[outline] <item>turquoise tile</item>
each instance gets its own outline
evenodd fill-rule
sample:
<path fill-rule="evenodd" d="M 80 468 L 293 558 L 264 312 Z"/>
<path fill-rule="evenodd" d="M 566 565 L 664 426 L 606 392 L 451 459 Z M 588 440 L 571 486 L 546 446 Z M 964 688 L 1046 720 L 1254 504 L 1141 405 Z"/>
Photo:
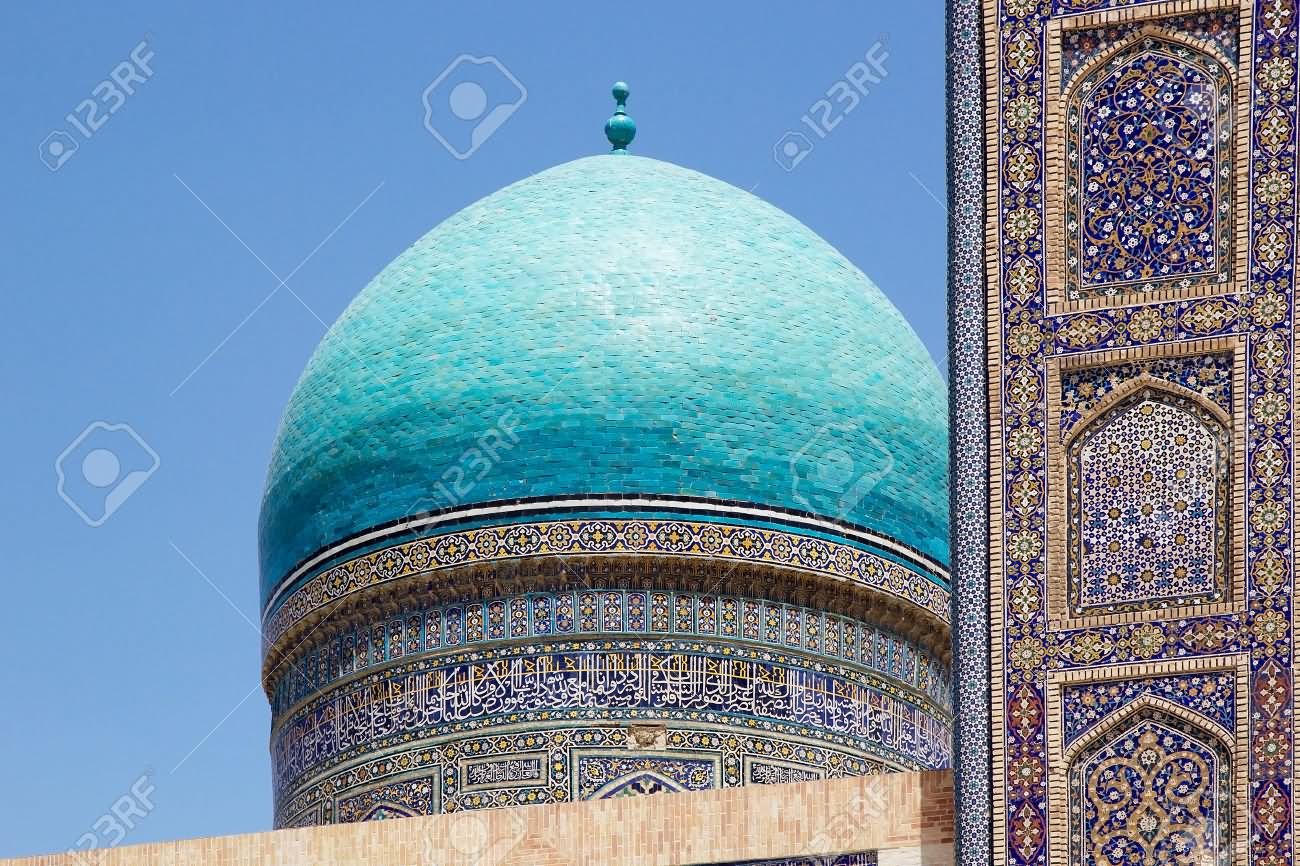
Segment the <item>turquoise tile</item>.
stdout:
<path fill-rule="evenodd" d="M 303 558 L 334 541 L 438 503 L 437 481 L 510 411 L 517 440 L 461 500 L 461 505 L 524 496 L 563 496 L 587 492 L 685 495 L 737 500 L 807 511 L 864 525 L 947 562 L 947 392 L 927 352 L 899 312 L 856 267 L 794 218 L 733 186 L 675 165 L 639 157 L 605 155 L 564 164 L 511 185 L 452 216 L 404 252 L 364 289 L 322 340 L 288 403 L 269 470 L 260 526 L 263 598 Z"/>

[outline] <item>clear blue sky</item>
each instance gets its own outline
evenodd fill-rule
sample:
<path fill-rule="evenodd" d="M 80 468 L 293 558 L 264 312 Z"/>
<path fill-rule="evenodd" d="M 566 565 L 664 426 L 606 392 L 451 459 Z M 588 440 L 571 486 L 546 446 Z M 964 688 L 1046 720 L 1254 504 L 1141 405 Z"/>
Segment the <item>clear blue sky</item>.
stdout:
<path fill-rule="evenodd" d="M 408 244 L 447 216 L 507 183 L 563 161 L 602 151 L 612 81 L 626 78 L 639 131 L 632 151 L 688 166 L 754 191 L 815 229 L 870 275 L 905 313 L 937 359 L 944 355 L 944 191 L 943 12 L 940 3 L 657 3 L 533 4 L 268 4 L 76 3 L 6 4 L 3 27 L 2 218 L 4 451 L 4 604 L 0 604 L 3 783 L 0 787 L 0 857 L 72 847 L 143 772 L 152 770 L 156 808 L 126 837 L 131 842 L 265 830 L 271 818 L 267 706 L 259 690 L 255 527 L 264 474 L 280 411 L 315 344 L 357 291 Z M 526 90 L 526 99 L 468 159 L 456 160 L 425 127 L 422 94 L 451 61 L 463 54 L 496 56 Z M 158 456 L 159 465 L 100 527 L 89 527 L 57 493 L 55 459 L 96 421 L 129 424 Z M 881 38 L 887 75 L 821 140 L 800 120 Z M 153 458 L 118 432 L 98 428 L 64 461 L 103 480 L 149 469 Z M 773 147 L 787 130 L 803 130 L 815 148 L 789 173 L 774 161 Z M 94 519 L 106 499 L 82 477 L 64 488 Z M 97 84 L 115 73 L 134 92 L 120 100 Z M 136 456 L 115 468 L 90 452 L 131 450 Z M 88 130 L 89 98 L 101 123 L 87 139 L 67 117 L 71 112 Z M 501 77 L 486 88 L 490 101 L 508 100 L 512 83 Z"/>

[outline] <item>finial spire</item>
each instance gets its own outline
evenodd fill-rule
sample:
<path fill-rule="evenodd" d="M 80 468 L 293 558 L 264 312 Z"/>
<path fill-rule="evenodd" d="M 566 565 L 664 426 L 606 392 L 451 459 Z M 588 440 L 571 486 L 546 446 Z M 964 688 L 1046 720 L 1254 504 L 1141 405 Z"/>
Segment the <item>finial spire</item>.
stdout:
<path fill-rule="evenodd" d="M 605 124 L 605 134 L 612 146 L 612 152 L 618 154 L 626 154 L 628 145 L 632 142 L 636 133 L 636 126 L 634 121 L 626 112 L 626 102 L 630 92 L 628 86 L 625 82 L 620 81 L 613 84 L 612 93 L 616 101 L 616 108 L 614 113 Z"/>

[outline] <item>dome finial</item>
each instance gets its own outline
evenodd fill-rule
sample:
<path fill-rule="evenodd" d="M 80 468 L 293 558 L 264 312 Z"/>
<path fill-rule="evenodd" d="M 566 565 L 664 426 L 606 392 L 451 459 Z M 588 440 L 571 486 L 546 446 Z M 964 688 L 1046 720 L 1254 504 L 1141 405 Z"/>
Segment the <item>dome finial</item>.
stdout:
<path fill-rule="evenodd" d="M 616 101 L 616 108 L 614 113 L 605 124 L 605 134 L 612 146 L 612 153 L 625 154 L 636 133 L 636 126 L 634 121 L 626 112 L 626 102 L 630 92 L 628 86 L 625 82 L 620 81 L 613 84 L 612 93 Z"/>

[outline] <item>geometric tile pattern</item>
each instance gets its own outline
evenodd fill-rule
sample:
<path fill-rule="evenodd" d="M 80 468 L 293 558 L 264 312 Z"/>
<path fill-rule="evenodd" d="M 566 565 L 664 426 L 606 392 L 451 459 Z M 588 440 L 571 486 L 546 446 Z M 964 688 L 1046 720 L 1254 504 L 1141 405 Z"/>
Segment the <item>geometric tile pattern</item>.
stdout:
<path fill-rule="evenodd" d="M 605 755 L 585 756 L 578 758 L 578 795 L 580 799 L 607 799 L 624 796 L 636 796 L 653 793 L 680 791 L 707 790 L 717 786 L 718 763 L 713 760 L 649 756 Z"/>
<path fill-rule="evenodd" d="M 1082 615 L 1222 599 L 1226 585 L 1230 434 L 1219 419 L 1193 400 L 1155 388 L 1142 388 L 1090 421 L 1073 436 L 1067 448 L 1069 538 L 1067 556 L 1070 614 Z"/>
<path fill-rule="evenodd" d="M 991 346 L 992 522 L 993 551 L 988 596 L 994 608 L 993 768 L 984 783 L 1002 795 L 996 801 L 991 862 L 997 866 L 1041 866 L 1070 839 L 1047 838 L 1071 805 L 1049 789 L 1048 736 L 1047 688 L 1051 672 L 1128 661 L 1142 667 L 1238 652 L 1247 665 L 1250 708 L 1236 747 L 1252 755 L 1241 771 L 1246 799 L 1232 804 L 1234 829 L 1227 843 L 1244 847 L 1253 866 L 1289 866 L 1293 861 L 1294 775 L 1293 492 L 1294 444 L 1293 410 L 1294 294 L 1296 244 L 1297 10 L 1296 0 L 1243 0 L 1237 83 L 1242 114 L 1234 118 L 1234 221 L 1240 228 L 1237 291 L 1216 297 L 1180 297 L 1172 285 L 1150 298 L 1139 292 L 1106 309 L 1099 300 L 1084 310 L 1057 314 L 1048 305 L 1047 260 L 1064 258 L 1065 250 L 1047 247 L 1048 226 L 1063 224 L 1064 214 L 1047 212 L 1048 159 L 1064 163 L 1065 136 L 1048 138 L 1047 119 L 1060 95 L 1049 91 L 1046 65 L 1060 44 L 1048 44 L 1054 16 L 1096 16 L 1077 25 L 1086 28 L 1138 20 L 1174 31 L 1159 15 L 1182 16 L 1206 10 L 1211 3 L 1134 3 L 1111 0 L 984 0 L 989 228 L 986 240 L 991 294 L 971 308 L 986 319 Z M 1151 613 L 1121 615 L 1114 624 L 1059 628 L 1048 614 L 1048 549 L 1063 527 L 1048 525 L 1048 447 L 1061 430 L 1047 430 L 1047 362 L 1075 353 L 1139 347 L 1144 354 L 1178 354 L 1177 345 L 1231 333 L 1244 340 L 1243 394 L 1234 395 L 1233 428 L 1244 449 L 1243 511 L 1231 518 L 1242 526 L 1241 559 L 1232 564 L 1243 587 L 1240 612 L 1163 619 Z M 1224 809 L 1209 818 L 1222 827 Z M 955 670 L 961 694 L 960 652 Z"/>
<path fill-rule="evenodd" d="M 346 823 L 434 814 L 432 810 L 437 783 L 437 779 L 425 778 L 396 782 L 373 788 L 361 794 L 341 800 L 338 805 L 338 823 Z"/>
<path fill-rule="evenodd" d="M 782 565 L 823 573 L 893 595 L 918 605 L 946 622 L 949 615 L 949 591 L 938 583 L 941 578 L 916 571 L 849 543 L 759 527 L 683 520 L 631 520 L 623 518 L 540 521 L 460 530 L 391 546 L 355 558 L 313 576 L 286 597 L 263 624 L 263 649 L 274 645 L 287 630 L 307 616 L 338 603 L 344 596 L 409 576 L 475 564 L 514 561 L 524 557 L 572 554 L 618 556 L 633 553 L 657 553 L 687 558 Z"/>
<path fill-rule="evenodd" d="M 1230 836 L 1232 806 L 1230 760 L 1222 743 L 1182 720 L 1158 715 L 1140 717 L 1077 758 L 1071 768 L 1072 865 L 1103 866 L 1125 863 L 1145 866 L 1170 863 L 1207 865 L 1232 863 Z"/>
<path fill-rule="evenodd" d="M 951 0 L 946 4 L 947 73 L 948 271 L 950 478 L 950 529 L 953 644 L 961 650 L 954 655 L 954 785 L 959 807 L 955 811 L 956 855 L 961 866 L 987 866 L 992 856 L 991 696 L 995 690 L 990 658 L 989 441 L 987 285 L 985 273 L 985 100 L 976 97 L 985 90 L 984 7 L 982 0 Z"/>
<path fill-rule="evenodd" d="M 1067 255 L 1067 297 L 1073 300 L 1153 289 L 1168 284 L 1182 288 L 1228 280 L 1228 250 L 1231 243 L 1232 89 L 1228 71 L 1215 59 L 1178 43 L 1145 35 L 1116 53 L 1104 65 L 1072 84 L 1068 97 L 1067 142 L 1066 225 L 1071 240 Z"/>
<path fill-rule="evenodd" d="M 1122 385 L 1143 375 L 1177 385 L 1202 396 L 1229 414 L 1233 413 L 1232 396 L 1232 376 L 1233 360 L 1230 354 L 1219 353 L 1173 358 L 1154 358 L 1112 365 L 1086 367 L 1061 371 L 1060 426 L 1062 440 L 1079 421 L 1107 395 Z"/>
<path fill-rule="evenodd" d="M 661 751 L 646 752 L 629 749 L 626 725 L 578 722 L 569 727 L 518 733 L 493 733 L 453 736 L 434 741 L 401 741 L 379 753 L 368 752 L 289 791 L 276 791 L 275 827 L 336 824 L 345 814 L 359 820 L 379 806 L 394 812 L 401 808 L 414 814 L 427 803 L 428 814 L 516 805 L 571 802 L 583 796 L 583 777 L 578 767 L 600 767 L 589 780 L 604 779 L 602 787 L 618 788 L 621 779 L 631 783 L 631 792 L 651 787 L 652 781 L 663 789 L 702 785 L 706 777 L 712 779 L 712 787 L 738 787 L 748 783 L 742 770 L 753 761 L 804 766 L 822 778 L 864 776 L 900 768 L 867 758 L 849 748 L 801 741 L 790 736 L 763 731 L 694 729 L 674 722 L 668 726 Z M 464 768 L 484 759 L 502 758 L 541 751 L 548 771 L 542 784 L 503 782 L 487 786 L 470 784 Z M 432 794 L 424 794 L 424 783 L 429 782 Z"/>
<path fill-rule="evenodd" d="M 1068 746 L 1098 723 L 1143 695 L 1157 697 L 1191 710 L 1215 722 L 1226 731 L 1236 731 L 1236 694 L 1234 674 L 1226 672 L 1210 672 L 1152 678 L 1069 685 L 1062 689 L 1064 745 Z"/>

